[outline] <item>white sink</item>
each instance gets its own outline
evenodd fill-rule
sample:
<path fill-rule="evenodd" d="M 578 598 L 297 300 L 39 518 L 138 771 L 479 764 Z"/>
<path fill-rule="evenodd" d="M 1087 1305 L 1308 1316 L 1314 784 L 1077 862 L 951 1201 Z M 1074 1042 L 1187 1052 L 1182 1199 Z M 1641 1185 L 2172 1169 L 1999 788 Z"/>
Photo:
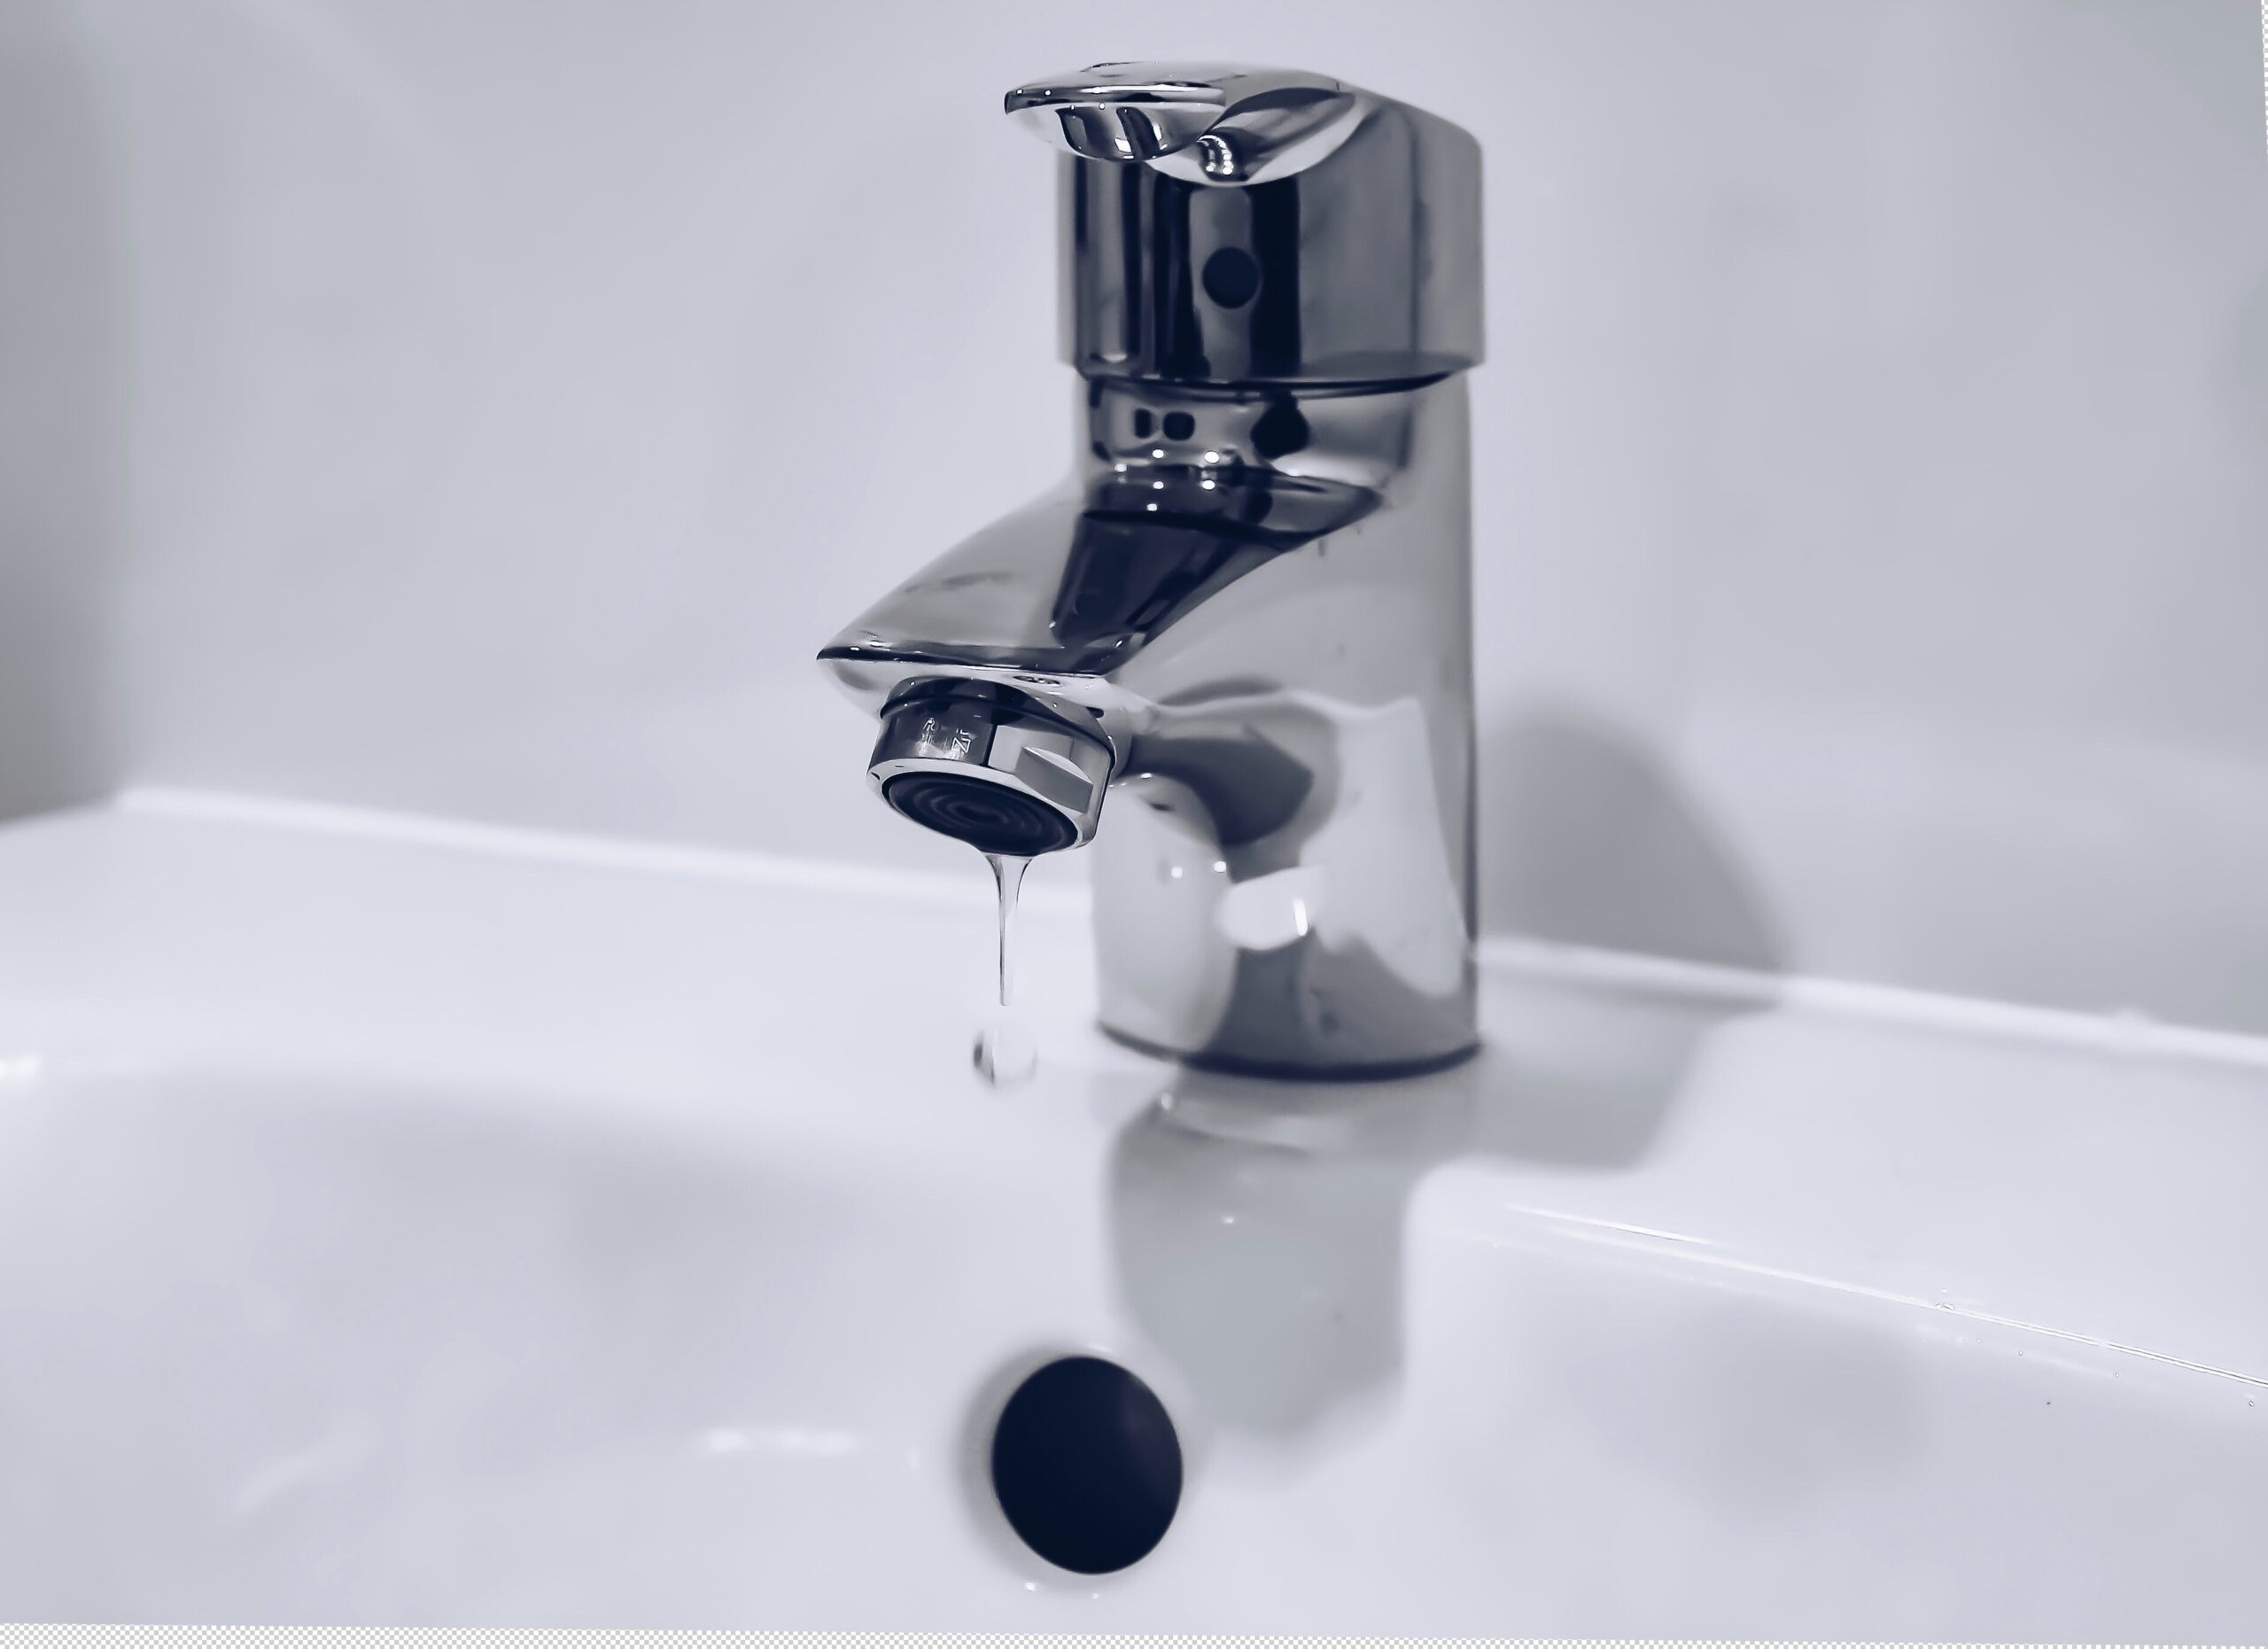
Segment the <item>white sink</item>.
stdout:
<path fill-rule="evenodd" d="M 0 831 L 0 1618 L 1814 1637 L 2252 1637 L 2268 1618 L 2267 1058 L 2137 1032 L 2124 1049 L 2045 1015 L 1971 1014 L 1984 1030 L 1636 991 L 1529 960 L 1488 971 L 1482 1061 L 1394 1086 L 1285 1089 L 1175 1075 L 1088 1031 L 1083 923 L 1041 897 L 1022 969 L 1042 1024 L 1039 1077 L 997 1093 L 970 1073 L 966 1047 L 988 983 L 983 873 L 971 862 L 966 896 L 818 870 L 529 843 L 530 854 L 276 825 L 107 811 Z M 1016 1374 L 1076 1350 L 1114 1358 L 1152 1385 L 1177 1425 L 1187 1468 L 1178 1518 L 1150 1557 L 1100 1579 L 1057 1571 L 1019 1546 L 987 1487 L 990 1426 Z"/>

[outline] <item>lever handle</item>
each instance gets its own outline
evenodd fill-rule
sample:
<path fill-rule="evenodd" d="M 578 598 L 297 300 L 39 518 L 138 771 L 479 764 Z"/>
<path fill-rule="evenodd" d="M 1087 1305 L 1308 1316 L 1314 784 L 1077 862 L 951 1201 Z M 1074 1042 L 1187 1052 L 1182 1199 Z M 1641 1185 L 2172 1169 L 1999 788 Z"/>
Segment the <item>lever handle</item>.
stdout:
<path fill-rule="evenodd" d="M 1297 71 L 1233 66 L 1118 62 L 1099 64 L 1025 84 L 1007 92 L 1003 105 L 1054 146 L 1085 159 L 1144 164 L 1192 183 L 1237 184 L 1285 175 L 1325 159 L 1356 127 L 1367 99 L 1356 89 L 1328 77 Z"/>
<path fill-rule="evenodd" d="M 1064 353 L 1085 376 L 1237 385 L 1401 383 L 1464 369 L 1481 359 L 1480 149 L 1471 136 L 1443 118 L 1371 90 L 1311 73 L 1228 65 L 1111 62 L 1028 82 L 1006 93 L 1004 107 L 1060 152 Z"/>

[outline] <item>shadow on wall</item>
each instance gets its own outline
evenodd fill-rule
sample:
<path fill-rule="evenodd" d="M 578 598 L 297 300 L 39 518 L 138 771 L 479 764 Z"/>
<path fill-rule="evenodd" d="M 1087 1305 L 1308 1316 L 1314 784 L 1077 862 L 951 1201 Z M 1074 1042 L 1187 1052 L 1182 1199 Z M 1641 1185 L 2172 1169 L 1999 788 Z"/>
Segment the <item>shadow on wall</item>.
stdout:
<path fill-rule="evenodd" d="M 1125 1303 L 1222 1427 L 1289 1441 L 1348 1409 L 1390 1397 L 1402 1370 L 1403 1229 L 1414 1189 L 1434 1168 L 1479 1157 L 1592 1176 L 1629 1172 L 1656 1148 L 1701 1048 L 1720 1024 L 1749 1009 L 1725 1002 L 1608 995 L 1491 968 L 1481 984 L 1487 1045 L 1476 1061 L 1432 1077 L 1313 1088 L 1179 1071 L 1124 1127 L 1115 1144 L 1108 1196 L 1117 1272 Z M 1775 926 L 1724 844 L 1672 775 L 1635 738 L 1588 714 L 1557 711 L 1514 717 L 1484 743 L 1481 851 L 1487 926 L 1573 945 L 1650 952 L 1773 972 L 1781 962 Z"/>
<path fill-rule="evenodd" d="M 1664 763 L 1630 734 L 1581 711 L 1553 707 L 1516 712 L 1483 735 L 1480 863 L 1483 931 L 1772 972 L 1782 967 L 1781 940 L 1750 879 L 1728 845 Z"/>
<path fill-rule="evenodd" d="M 121 516 L 121 374 L 118 344 L 114 206 L 105 174 L 103 112 L 61 4 L 18 0 L 0 9 L 0 819 L 96 798 L 113 787 L 117 769 L 105 634 Z"/>

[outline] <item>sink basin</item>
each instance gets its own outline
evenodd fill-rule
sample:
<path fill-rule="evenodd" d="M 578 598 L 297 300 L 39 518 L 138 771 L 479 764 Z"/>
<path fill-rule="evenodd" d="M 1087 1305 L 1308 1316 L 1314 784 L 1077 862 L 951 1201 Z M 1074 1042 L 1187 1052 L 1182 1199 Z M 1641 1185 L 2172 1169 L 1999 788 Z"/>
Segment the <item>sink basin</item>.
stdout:
<path fill-rule="evenodd" d="M 1177 1073 L 1096 1035 L 1076 891 L 1039 883 L 1022 937 L 1040 1073 L 998 1091 L 970 1071 L 967 1042 L 988 989 L 986 880 L 973 860 L 966 884 L 172 797 L 0 830 L 0 1618 L 1744 1637 L 2244 1638 L 2268 1618 L 2268 1352 L 2267 1057 L 2030 1014 L 1884 1012 L 1689 988 L 1513 950 L 1486 969 L 1482 1058 L 1401 1084 L 1299 1089 Z M 990 1428 L 1021 1374 L 1071 1352 L 1116 1361 L 1163 1400 L 1186 1467 L 1177 1517 L 1153 1553 L 1116 1575 L 1071 1575 L 1023 1548 L 990 1494 Z"/>

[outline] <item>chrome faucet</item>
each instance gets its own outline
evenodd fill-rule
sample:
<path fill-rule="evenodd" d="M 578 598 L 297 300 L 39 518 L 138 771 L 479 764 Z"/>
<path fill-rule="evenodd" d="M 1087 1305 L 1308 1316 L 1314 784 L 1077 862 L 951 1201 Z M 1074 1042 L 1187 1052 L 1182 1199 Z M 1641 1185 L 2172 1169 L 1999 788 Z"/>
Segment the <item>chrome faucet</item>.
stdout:
<path fill-rule="evenodd" d="M 1479 149 L 1468 133 L 1429 113 L 1317 74 L 1215 66 L 1106 63 L 1013 89 L 1005 105 L 1060 150 L 1064 350 L 1080 375 L 1078 457 L 1068 481 L 952 548 L 864 613 L 819 654 L 881 725 L 868 774 L 884 800 L 912 820 L 995 854 L 1031 855 L 1092 843 L 1102 1025 L 1124 1041 L 1202 1065 L 1283 1077 L 1386 1077 L 1449 1064 L 1476 1047 L 1468 369 L 1482 357 Z"/>

